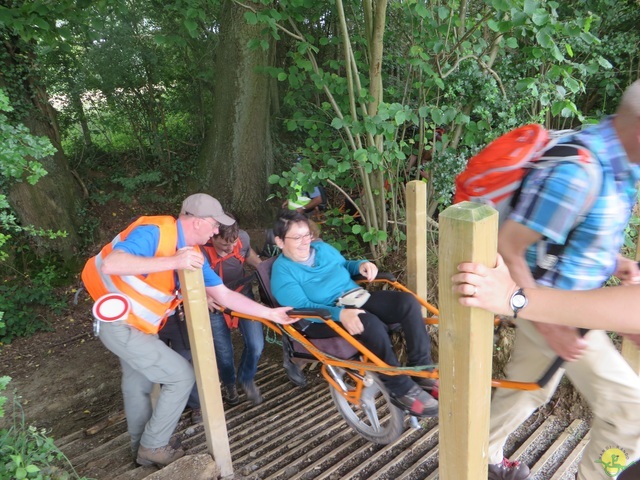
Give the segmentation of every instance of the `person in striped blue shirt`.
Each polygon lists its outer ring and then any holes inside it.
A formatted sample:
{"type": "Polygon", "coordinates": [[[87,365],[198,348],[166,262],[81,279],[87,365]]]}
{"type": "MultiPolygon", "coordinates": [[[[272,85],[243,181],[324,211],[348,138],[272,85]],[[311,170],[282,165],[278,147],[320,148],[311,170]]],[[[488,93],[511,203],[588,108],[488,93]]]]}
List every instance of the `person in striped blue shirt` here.
{"type": "MultiPolygon", "coordinates": [[[[619,254],[628,222],[637,197],[636,185],[640,177],[640,81],[636,81],[625,92],[615,115],[605,118],[598,124],[562,138],[560,144],[578,145],[579,154],[589,156],[601,166],[602,175],[599,195],[587,212],[583,213],[589,195],[591,178],[584,167],[575,161],[560,162],[548,168],[532,170],[525,178],[513,210],[498,231],[498,249],[517,284],[526,289],[550,287],[568,290],[584,290],[601,287],[612,274],[627,282],[639,274],[637,264],[619,254]]],[[[504,445],[508,435],[536,410],[550,399],[564,372],[589,403],[594,415],[590,440],[578,469],[577,480],[594,480],[601,477],[601,467],[594,462],[610,444],[623,449],[634,458],[640,457],[640,379],[618,352],[605,331],[590,331],[583,336],[576,327],[533,322],[519,318],[512,358],[506,368],[507,379],[526,380],[539,378],[558,356],[566,362],[544,389],[533,391],[497,389],[491,407],[489,455],[489,479],[523,480],[529,477],[529,468],[523,464],[508,461],[504,456],[504,445]]]]}

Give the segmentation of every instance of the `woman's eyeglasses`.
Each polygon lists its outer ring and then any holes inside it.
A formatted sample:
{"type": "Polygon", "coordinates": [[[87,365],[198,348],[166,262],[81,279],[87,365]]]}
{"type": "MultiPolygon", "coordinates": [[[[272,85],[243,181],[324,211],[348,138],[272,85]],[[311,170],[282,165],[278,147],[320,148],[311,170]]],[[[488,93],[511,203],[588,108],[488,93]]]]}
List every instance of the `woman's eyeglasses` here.
{"type": "Polygon", "coordinates": [[[310,231],[309,233],[302,235],[290,236],[286,236],[283,238],[292,240],[298,244],[303,242],[304,241],[310,241],[313,239],[313,235],[310,231]]]}

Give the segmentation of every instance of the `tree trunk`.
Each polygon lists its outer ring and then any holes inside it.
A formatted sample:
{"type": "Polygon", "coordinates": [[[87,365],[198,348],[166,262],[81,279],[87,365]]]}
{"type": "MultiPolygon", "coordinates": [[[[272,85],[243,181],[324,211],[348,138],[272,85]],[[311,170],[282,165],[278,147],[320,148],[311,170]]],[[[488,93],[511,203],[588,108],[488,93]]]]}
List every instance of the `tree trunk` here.
{"type": "Polygon", "coordinates": [[[270,49],[274,48],[272,40],[261,34],[262,26],[247,24],[243,15],[247,10],[230,1],[226,1],[224,6],[216,64],[216,84],[214,92],[213,121],[207,132],[198,163],[198,187],[220,200],[224,208],[237,216],[242,225],[265,225],[273,221],[273,214],[267,206],[266,199],[269,193],[268,176],[272,173],[273,157],[270,129],[270,76],[260,71],[273,57],[268,50],[248,48],[248,42],[253,39],[267,40],[270,49]]]}
{"type": "Polygon", "coordinates": [[[15,121],[24,124],[34,136],[47,136],[57,151],[54,155],[40,160],[44,168],[48,173],[34,185],[24,182],[15,183],[10,186],[7,196],[22,226],[32,225],[37,228],[55,231],[61,230],[67,232],[67,237],[50,240],[35,236],[36,246],[39,254],[55,251],[63,255],[67,259],[74,258],[79,241],[78,230],[78,218],[76,214],[76,206],[82,197],[80,188],[69,170],[67,160],[61,148],[59,132],[54,109],[50,106],[46,93],[37,76],[37,70],[33,64],[33,56],[24,42],[12,36],[0,45],[3,60],[2,67],[21,76],[23,81],[10,84],[0,81],[0,86],[7,89],[11,103],[21,107],[15,111],[20,114],[12,117],[15,121]]]}

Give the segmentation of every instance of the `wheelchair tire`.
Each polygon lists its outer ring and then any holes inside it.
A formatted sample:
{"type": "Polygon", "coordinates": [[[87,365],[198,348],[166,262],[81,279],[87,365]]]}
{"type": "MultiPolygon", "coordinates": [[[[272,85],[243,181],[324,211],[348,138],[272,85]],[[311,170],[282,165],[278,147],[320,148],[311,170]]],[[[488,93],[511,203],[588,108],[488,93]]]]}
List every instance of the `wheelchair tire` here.
{"type": "MultiPolygon", "coordinates": [[[[404,412],[391,403],[389,394],[376,374],[371,374],[373,379],[372,384],[363,388],[361,397],[362,401],[361,405],[355,405],[346,400],[336,388],[330,384],[330,392],[337,409],[349,426],[366,439],[377,444],[386,445],[398,439],[404,430],[404,412]]],[[[352,378],[340,369],[343,382],[348,386],[353,383],[352,378]]]]}

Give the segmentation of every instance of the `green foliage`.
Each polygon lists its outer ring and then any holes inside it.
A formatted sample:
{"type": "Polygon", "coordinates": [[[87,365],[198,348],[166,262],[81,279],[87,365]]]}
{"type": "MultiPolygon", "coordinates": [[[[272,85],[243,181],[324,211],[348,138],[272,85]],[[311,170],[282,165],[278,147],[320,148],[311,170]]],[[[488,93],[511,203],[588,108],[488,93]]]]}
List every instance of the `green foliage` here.
{"type": "MultiPolygon", "coordinates": [[[[615,10],[620,23],[630,26],[638,15],[631,2],[591,1],[579,6],[533,0],[503,0],[487,2],[420,1],[393,2],[388,5],[381,79],[385,97],[373,98],[375,77],[370,76],[369,62],[373,51],[372,34],[360,2],[344,1],[344,11],[349,12],[345,27],[337,6],[342,3],[281,1],[277,8],[245,13],[248,22],[262,24],[276,39],[287,33],[291,44],[286,61],[268,71],[284,90],[283,127],[305,142],[301,150],[311,166],[302,178],[291,171],[272,176],[270,182],[286,189],[293,179],[311,186],[324,181],[337,185],[347,194],[361,198],[366,228],[359,226],[354,229],[340,217],[330,220],[351,233],[377,241],[385,241],[379,233],[386,230],[393,242],[403,239],[396,227],[402,223],[405,181],[420,178],[428,183],[429,215],[450,203],[455,175],[464,167],[468,158],[501,133],[528,122],[540,122],[551,128],[568,128],[589,120],[580,109],[585,102],[591,105],[586,86],[618,63],[607,58],[607,48],[601,43],[603,15],[610,16],[609,10],[615,10]],[[376,226],[368,220],[372,212],[367,191],[375,197],[384,197],[389,223],[376,226]],[[340,52],[353,50],[353,56],[348,63],[340,52]],[[385,193],[375,174],[387,180],[385,193]]],[[[633,46],[620,57],[632,55],[633,46]]]]}
{"type": "Polygon", "coordinates": [[[46,317],[53,315],[59,315],[65,307],[65,302],[58,297],[56,289],[66,278],[60,267],[55,265],[41,265],[39,268],[37,264],[30,267],[35,271],[32,277],[19,275],[5,278],[0,286],[0,344],[9,343],[17,336],[28,336],[38,331],[50,328],[46,317]]]}
{"type": "MultiPolygon", "coordinates": [[[[33,185],[43,176],[47,173],[38,159],[55,153],[55,149],[46,137],[36,137],[30,134],[28,129],[23,125],[10,125],[6,115],[0,114],[0,173],[3,177],[20,181],[24,178],[29,183],[33,185]]],[[[4,91],[0,90],[0,111],[9,112],[14,109],[9,105],[9,100],[4,91]]]]}
{"type": "MultiPolygon", "coordinates": [[[[6,196],[6,188],[13,182],[19,182],[25,180],[32,185],[36,184],[39,179],[47,173],[38,159],[55,154],[55,149],[46,137],[38,137],[31,135],[26,127],[20,124],[11,124],[7,116],[0,113],[0,262],[5,261],[8,255],[5,246],[12,237],[11,232],[15,234],[24,233],[34,236],[39,236],[52,239],[67,235],[63,232],[39,229],[29,225],[25,226],[20,226],[12,212],[6,196]]],[[[9,104],[9,100],[4,91],[0,88],[0,112],[12,112],[14,108],[9,104]]]]}
{"type": "MultiPolygon", "coordinates": [[[[0,478],[20,480],[25,479],[35,479],[39,480],[52,479],[60,480],[75,479],[87,479],[79,476],[65,455],[55,446],[53,438],[49,437],[46,430],[27,425],[17,394],[14,391],[12,408],[13,416],[10,429],[0,429],[0,478]]],[[[4,392],[11,378],[3,375],[0,379],[0,418],[4,418],[5,412],[3,407],[7,400],[4,392]]]]}

